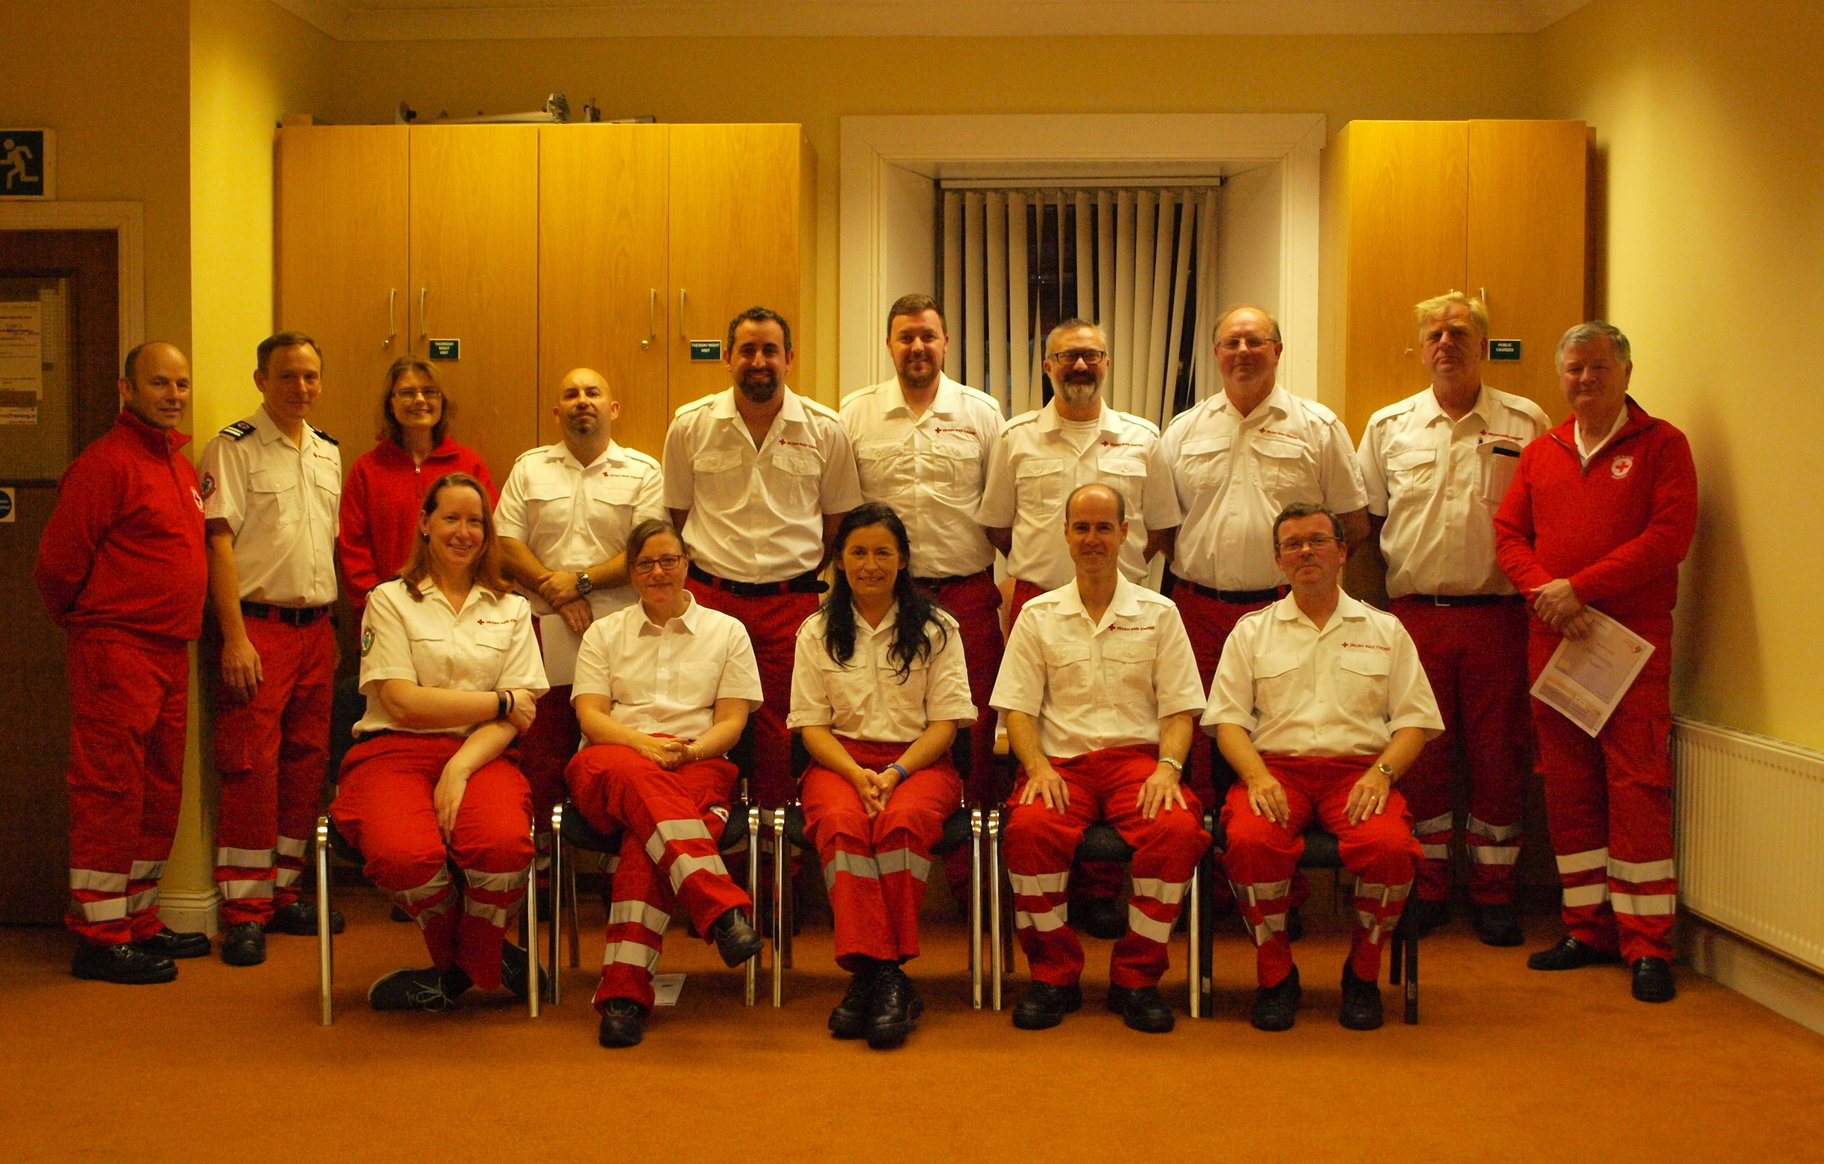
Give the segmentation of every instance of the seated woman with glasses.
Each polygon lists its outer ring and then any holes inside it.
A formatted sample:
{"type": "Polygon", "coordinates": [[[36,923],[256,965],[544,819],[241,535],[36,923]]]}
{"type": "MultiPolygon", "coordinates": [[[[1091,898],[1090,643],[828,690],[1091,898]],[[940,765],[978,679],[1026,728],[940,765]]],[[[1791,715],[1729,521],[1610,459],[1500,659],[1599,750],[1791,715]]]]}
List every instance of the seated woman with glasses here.
{"type": "Polygon", "coordinates": [[[526,954],[505,940],[524,895],[532,853],[530,793],[509,747],[532,721],[536,699],[548,688],[532,628],[530,605],[501,576],[489,498],[480,482],[467,474],[447,474],[433,483],[420,508],[415,546],[399,577],[372,590],[362,622],[360,680],[367,710],[355,727],[357,741],[344,759],[331,815],[341,833],[364,854],[366,874],[418,923],[435,965],[428,969],[395,971],[373,983],[368,998],[375,1010],[445,1010],[469,987],[506,988],[523,999],[530,988],[526,954]]]}
{"type": "Polygon", "coordinates": [[[949,751],[958,728],[975,722],[958,624],[912,582],[907,529],[890,506],[868,502],[847,514],[838,527],[834,584],[821,609],[798,630],[789,727],[798,731],[812,761],[800,786],[807,832],[824,866],[834,920],[836,961],[854,977],[828,1022],[835,1038],[865,1038],[874,1050],[901,1046],[923,1007],[901,965],[918,955],[918,922],[932,851],[947,818],[960,804],[961,784],[949,751]]]}
{"type": "Polygon", "coordinates": [[[397,575],[412,550],[417,531],[418,508],[428,485],[447,473],[466,473],[484,486],[491,508],[498,496],[484,461],[475,453],[447,438],[449,425],[455,414],[455,405],[443,392],[432,364],[410,354],[395,361],[386,375],[386,386],[379,401],[382,429],[375,448],[356,458],[342,492],[337,547],[350,601],[358,614],[374,586],[397,575]]]}
{"type": "Polygon", "coordinates": [[[601,1017],[597,1041],[607,1048],[639,1044],[654,1001],[653,976],[674,902],[683,902],[697,931],[716,944],[723,962],[734,968],[757,954],[763,943],[742,912],[753,902],[731,877],[717,851],[738,771],[724,755],[739,741],[751,710],[763,699],[750,636],[738,620],[698,604],[685,587],[690,552],[671,523],[649,518],[631,529],[625,548],[631,582],[641,601],[593,622],[584,635],[576,663],[572,700],[586,743],[564,772],[575,805],[598,833],[626,830],[612,879],[603,971],[593,1002],[601,1017]]]}

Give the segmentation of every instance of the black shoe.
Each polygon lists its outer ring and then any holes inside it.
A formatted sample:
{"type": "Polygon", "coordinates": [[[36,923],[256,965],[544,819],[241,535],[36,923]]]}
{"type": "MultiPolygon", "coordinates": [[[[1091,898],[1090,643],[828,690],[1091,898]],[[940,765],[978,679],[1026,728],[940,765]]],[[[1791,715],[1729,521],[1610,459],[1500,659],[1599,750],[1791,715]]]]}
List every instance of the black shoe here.
{"type": "Polygon", "coordinates": [[[1118,940],[1126,935],[1128,930],[1127,919],[1113,898],[1085,897],[1074,899],[1069,905],[1071,925],[1081,933],[1094,938],[1105,940],[1118,940]]]}
{"type": "Polygon", "coordinates": [[[1632,996],[1639,1001],[1653,1003],[1672,1001],[1676,994],[1676,987],[1671,968],[1667,960],[1656,956],[1644,956],[1634,961],[1632,973],[1632,996]]]}
{"type": "Polygon", "coordinates": [[[923,1005],[914,985],[898,964],[888,962],[879,972],[874,997],[874,1005],[867,1024],[866,1035],[869,1048],[876,1050],[889,1050],[901,1046],[922,1013],[923,1005]]]}
{"type": "Polygon", "coordinates": [[[759,953],[764,943],[761,937],[748,922],[740,909],[727,910],[710,926],[708,936],[715,944],[725,964],[732,968],[741,965],[759,953]]]}
{"type": "MultiPolygon", "coordinates": [[[[264,932],[304,936],[314,936],[318,933],[317,914],[315,903],[300,899],[276,910],[264,926],[264,932]]],[[[345,928],[345,919],[340,911],[331,909],[330,930],[332,934],[341,934],[345,928]]]]}
{"type": "Polygon", "coordinates": [[[1621,959],[1617,953],[1600,951],[1568,935],[1557,945],[1533,954],[1527,960],[1528,967],[1533,970],[1550,971],[1572,970],[1591,965],[1620,963],[1621,959]]]}
{"type": "Polygon", "coordinates": [[[212,948],[209,935],[199,932],[181,933],[162,926],[152,937],[131,943],[134,948],[142,953],[168,959],[183,959],[207,956],[212,948]]]}
{"type": "Polygon", "coordinates": [[[466,975],[452,983],[449,976],[433,967],[422,969],[401,969],[384,976],[373,983],[368,992],[369,1005],[376,1011],[444,1011],[456,1008],[458,995],[466,984],[466,975]]]}
{"type": "Polygon", "coordinates": [[[1061,986],[1035,981],[1029,985],[1025,994],[1013,1010],[1012,1020],[1014,1027],[1025,1030],[1040,1030],[1057,1026],[1065,1015],[1081,1008],[1082,1000],[1080,985],[1061,986]]]}
{"type": "Polygon", "coordinates": [[[230,966],[252,966],[262,964],[266,958],[264,933],[259,922],[232,923],[222,931],[221,960],[230,966]]]}
{"type": "Polygon", "coordinates": [[[867,1034],[870,1018],[875,1009],[874,1000],[875,988],[885,964],[880,962],[870,962],[868,966],[854,974],[843,998],[829,1015],[828,1026],[834,1037],[840,1039],[860,1038],[867,1034]]]}
{"type": "Polygon", "coordinates": [[[1280,983],[1270,987],[1260,987],[1250,1015],[1250,1023],[1255,1029],[1272,1032],[1290,1030],[1294,1024],[1302,993],[1298,971],[1295,966],[1280,983]]]}
{"type": "Polygon", "coordinates": [[[598,1041],[601,1046],[611,1048],[622,1048],[635,1046],[642,1041],[647,1010],[631,999],[615,997],[607,1000],[603,1009],[598,1032],[598,1041]]]}
{"type": "Polygon", "coordinates": [[[177,978],[178,968],[170,957],[153,953],[128,943],[106,945],[83,942],[77,948],[72,959],[71,972],[76,978],[131,985],[166,983],[177,978]]]}
{"type": "Polygon", "coordinates": [[[1371,1030],[1379,1028],[1383,1023],[1383,1004],[1377,980],[1364,981],[1356,976],[1351,965],[1345,961],[1342,978],[1342,998],[1339,1021],[1344,1028],[1352,1030],[1371,1030]]]}
{"type": "Polygon", "coordinates": [[[1408,901],[1404,914],[1404,921],[1414,936],[1421,938],[1444,926],[1448,925],[1451,919],[1449,901],[1443,900],[1419,899],[1408,901]]]}
{"type": "MultiPolygon", "coordinates": [[[[522,1002],[528,1000],[528,990],[529,976],[527,950],[510,942],[502,941],[501,986],[522,1002]]],[[[539,988],[542,995],[549,987],[549,977],[541,965],[539,969],[539,988]]]]}
{"type": "Polygon", "coordinates": [[[1508,904],[1472,904],[1472,926],[1480,942],[1493,947],[1512,947],[1522,944],[1524,937],[1515,907],[1508,904]]]}
{"type": "Polygon", "coordinates": [[[1128,988],[1110,984],[1107,996],[1107,1008],[1112,1012],[1121,1014],[1127,1027],[1135,1030],[1150,1033],[1165,1033],[1173,1030],[1175,1023],[1173,1012],[1160,996],[1156,986],[1128,988]]]}

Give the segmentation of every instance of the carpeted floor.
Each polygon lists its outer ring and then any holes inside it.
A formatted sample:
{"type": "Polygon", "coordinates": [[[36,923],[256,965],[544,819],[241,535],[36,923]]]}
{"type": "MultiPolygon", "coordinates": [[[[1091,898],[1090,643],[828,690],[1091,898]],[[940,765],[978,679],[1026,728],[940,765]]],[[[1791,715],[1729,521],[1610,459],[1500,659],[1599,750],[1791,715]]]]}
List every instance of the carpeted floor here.
{"type": "MultiPolygon", "coordinates": [[[[1424,943],[1421,1025],[1400,1025],[1393,989],[1385,988],[1390,1024],[1376,1033],[1348,1033],[1334,1022],[1344,939],[1341,919],[1318,917],[1297,949],[1307,993],[1295,1030],[1272,1036],[1247,1027],[1252,958],[1238,931],[1216,947],[1217,1015],[1195,1023],[1184,1016],[1183,941],[1164,986],[1181,1016],[1174,1034],[1141,1036],[1101,1008],[1109,944],[1091,941],[1086,1008],[1054,1032],[1016,1032],[1005,1015],[969,1008],[965,928],[932,920],[924,957],[910,967],[928,1007],[906,1048],[886,1054],[828,1038],[823,1021],[846,981],[831,963],[827,926],[802,934],[783,1007],[742,1008],[739,977],[675,925],[660,969],[689,973],[679,1006],[658,1011],[642,1047],[614,1053],[597,1047],[590,998],[600,951],[600,907],[585,915],[584,967],[565,971],[566,1001],[535,1022],[503,995],[442,1015],[372,1013],[363,998],[374,976],[423,960],[414,929],[387,921],[385,902],[370,890],[341,893],[351,924],[338,945],[337,1024],[316,1025],[313,939],[273,936],[265,967],[233,970],[213,958],[185,962],[176,984],[130,989],[69,977],[70,938],[57,930],[0,930],[1,1161],[460,1161],[705,1159],[1291,1161],[1761,1161],[1824,1160],[1824,1039],[1682,968],[1679,999],[1663,1007],[1634,1003],[1619,967],[1547,975],[1525,970],[1524,955],[1557,937],[1548,918],[1530,918],[1526,948],[1483,948],[1461,921],[1424,943]]],[[[1018,975],[1008,982],[1009,1007],[1024,985],[1018,975]]]]}

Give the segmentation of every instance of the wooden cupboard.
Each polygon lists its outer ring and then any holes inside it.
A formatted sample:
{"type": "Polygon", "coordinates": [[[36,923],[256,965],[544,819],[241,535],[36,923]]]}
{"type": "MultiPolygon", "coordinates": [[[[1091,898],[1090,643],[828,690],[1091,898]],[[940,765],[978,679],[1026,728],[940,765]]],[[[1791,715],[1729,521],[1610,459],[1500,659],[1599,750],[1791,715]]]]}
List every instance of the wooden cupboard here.
{"type": "Polygon", "coordinates": [[[1555,419],[1567,413],[1553,367],[1553,347],[1565,328],[1586,318],[1591,300],[1587,244],[1587,126],[1575,121],[1480,120],[1447,122],[1357,121],[1346,124],[1326,150],[1323,168],[1320,324],[1320,398],[1336,406],[1357,439],[1373,411],[1419,391],[1429,381],[1419,358],[1413,304],[1453,288],[1485,298],[1491,316],[1491,338],[1522,340],[1521,360],[1484,362],[1484,383],[1534,399],[1555,419]]]}

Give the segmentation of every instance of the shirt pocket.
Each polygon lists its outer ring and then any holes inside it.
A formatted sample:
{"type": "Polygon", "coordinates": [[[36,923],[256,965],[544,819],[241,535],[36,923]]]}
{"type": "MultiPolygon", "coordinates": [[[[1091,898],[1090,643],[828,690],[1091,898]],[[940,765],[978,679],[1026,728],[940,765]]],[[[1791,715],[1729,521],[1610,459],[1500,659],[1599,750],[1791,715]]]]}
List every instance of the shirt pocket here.
{"type": "Polygon", "coordinates": [[[1491,513],[1499,508],[1516,474],[1519,461],[1519,447],[1507,442],[1483,444],[1478,450],[1481,474],[1481,498],[1491,513]]]}
{"type": "Polygon", "coordinates": [[[1079,702],[1094,701],[1096,689],[1099,684],[1091,648],[1085,643],[1047,641],[1041,645],[1046,666],[1050,692],[1053,702],[1079,702]]]}
{"type": "Polygon", "coordinates": [[[1315,464],[1306,446],[1291,440],[1257,435],[1252,443],[1263,489],[1276,499],[1283,499],[1281,505],[1299,501],[1316,502],[1321,500],[1317,487],[1318,480],[1315,464]]]}
{"type": "Polygon", "coordinates": [[[926,725],[926,698],[929,676],[928,661],[915,662],[902,679],[892,661],[883,658],[875,670],[875,680],[883,708],[896,718],[909,718],[926,725]]]}
{"type": "Polygon", "coordinates": [[[1193,495],[1218,488],[1225,480],[1228,469],[1227,457],[1234,440],[1230,435],[1187,440],[1182,443],[1174,470],[1186,486],[1185,493],[1193,495]]]}
{"type": "Polygon", "coordinates": [[[1386,691],[1391,662],[1391,652],[1375,649],[1355,649],[1342,652],[1335,675],[1338,704],[1352,713],[1371,719],[1382,715],[1385,711],[1386,691]]]}
{"type": "Polygon", "coordinates": [[[705,504],[720,508],[738,507],[744,501],[750,477],[747,458],[741,450],[733,448],[713,448],[696,455],[691,464],[698,504],[705,504]]]}
{"type": "Polygon", "coordinates": [[[696,661],[677,664],[672,679],[671,694],[673,701],[690,708],[712,708],[718,696],[722,671],[721,665],[713,661],[696,661]]]}
{"type": "Polygon", "coordinates": [[[446,633],[441,630],[409,631],[409,651],[416,681],[421,687],[451,688],[453,655],[446,633]]]}
{"type": "Polygon", "coordinates": [[[1103,665],[1107,680],[1109,702],[1126,704],[1138,701],[1156,705],[1154,682],[1157,660],[1157,642],[1150,636],[1116,632],[1117,636],[1106,641],[1102,648],[1103,665]]]}
{"type": "Polygon", "coordinates": [[[1431,493],[1435,487],[1437,450],[1430,448],[1391,449],[1387,457],[1387,484],[1390,496],[1407,499],[1421,498],[1431,493]]]}
{"type": "Polygon", "coordinates": [[[1272,652],[1259,655],[1254,659],[1254,708],[1249,709],[1257,714],[1261,708],[1276,708],[1283,715],[1309,697],[1308,678],[1302,665],[1303,659],[1299,654],[1288,652],[1272,652]]]}
{"type": "Polygon", "coordinates": [[[1016,509],[1047,523],[1046,512],[1060,509],[1063,499],[1064,461],[1056,457],[1030,457],[1022,459],[1015,469],[1016,509]]]}
{"type": "Polygon", "coordinates": [[[866,497],[874,499],[895,495],[913,484],[916,476],[914,463],[905,441],[874,441],[856,445],[855,452],[861,484],[866,497]]]}
{"type": "Polygon", "coordinates": [[[535,481],[527,490],[525,502],[527,510],[527,528],[533,543],[547,548],[567,531],[574,491],[568,481],[535,481]]]}
{"type": "Polygon", "coordinates": [[[823,464],[819,457],[801,450],[775,448],[770,460],[773,471],[773,490],[777,493],[781,514],[821,513],[820,489],[823,464]]]}
{"type": "Polygon", "coordinates": [[[1124,500],[1128,517],[1137,526],[1144,525],[1143,506],[1148,469],[1143,459],[1129,455],[1103,455],[1098,458],[1098,473],[1104,482],[1120,492],[1124,500]]]}
{"type": "Polygon", "coordinates": [[[302,507],[295,474],[284,470],[258,469],[248,472],[248,503],[247,525],[292,525],[300,519],[302,507]]]}
{"type": "Polygon", "coordinates": [[[979,445],[938,441],[930,446],[922,463],[934,494],[952,505],[973,510],[979,501],[985,481],[985,471],[979,445]]]}
{"type": "Polygon", "coordinates": [[[589,493],[591,504],[589,519],[590,530],[603,547],[624,546],[632,526],[633,509],[639,482],[630,476],[598,476],[592,479],[589,493]]]}

